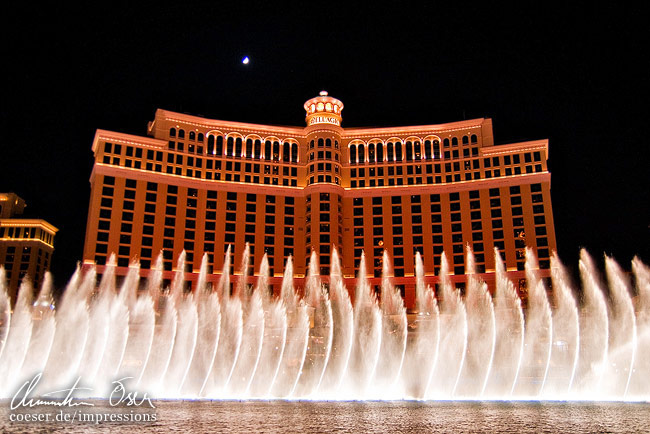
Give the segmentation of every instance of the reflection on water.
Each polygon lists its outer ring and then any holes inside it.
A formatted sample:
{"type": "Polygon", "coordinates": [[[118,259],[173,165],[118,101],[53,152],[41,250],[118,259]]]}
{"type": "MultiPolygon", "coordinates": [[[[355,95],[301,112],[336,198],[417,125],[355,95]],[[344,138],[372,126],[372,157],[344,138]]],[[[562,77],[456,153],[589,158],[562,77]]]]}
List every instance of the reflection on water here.
{"type": "MultiPolygon", "coordinates": [[[[460,433],[469,432],[487,433],[498,432],[524,433],[557,432],[584,433],[603,432],[647,432],[650,421],[649,404],[621,403],[526,402],[419,402],[413,401],[377,402],[241,401],[159,401],[155,403],[157,420],[153,423],[105,423],[98,425],[87,423],[13,423],[9,421],[9,402],[3,401],[0,407],[0,433],[65,431],[71,433],[118,431],[130,433],[165,432],[210,432],[309,433],[362,432],[366,433],[409,432],[419,433],[428,432],[460,433]]],[[[118,413],[117,409],[98,403],[93,412],[118,413]]],[[[55,409],[41,407],[32,411],[57,412],[55,409]]],[[[122,413],[129,413],[131,409],[121,408],[122,413]]]]}

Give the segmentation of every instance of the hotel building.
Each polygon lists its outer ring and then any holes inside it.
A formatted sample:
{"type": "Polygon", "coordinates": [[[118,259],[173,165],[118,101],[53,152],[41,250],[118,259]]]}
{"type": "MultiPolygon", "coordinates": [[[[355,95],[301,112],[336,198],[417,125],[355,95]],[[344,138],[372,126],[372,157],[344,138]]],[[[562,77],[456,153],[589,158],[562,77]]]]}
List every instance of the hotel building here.
{"type": "Polygon", "coordinates": [[[393,265],[396,286],[400,286],[408,307],[414,304],[414,252],[419,251],[423,257],[427,281],[436,283],[443,250],[449,260],[452,279],[462,286],[465,280],[467,244],[474,250],[478,273],[489,283],[494,281],[494,247],[498,248],[514,281],[524,277],[524,247],[531,246],[539,257],[540,274],[548,276],[550,252],[556,248],[550,193],[550,174],[547,169],[548,140],[495,145],[491,119],[483,118],[443,124],[378,128],[342,128],[343,102],[323,92],[304,103],[306,127],[287,127],[215,120],[158,109],[148,128],[149,138],[98,129],[92,145],[95,161],[90,179],[91,191],[83,263],[97,263],[100,274],[111,253],[117,254],[117,273],[123,275],[133,259],[139,260],[145,276],[162,250],[165,278],[170,279],[181,251],[186,250],[188,280],[196,280],[203,254],[208,254],[212,281],[217,279],[229,244],[234,281],[241,274],[240,263],[245,244],[249,242],[251,254],[250,274],[257,273],[264,254],[268,255],[272,285],[280,283],[286,258],[293,256],[296,279],[304,278],[312,250],[318,254],[321,275],[326,283],[333,245],[340,253],[344,277],[351,293],[363,251],[373,285],[379,285],[383,251],[387,250],[393,265]]]}
{"type": "Polygon", "coordinates": [[[26,206],[25,201],[14,193],[0,193],[0,266],[5,267],[8,293],[13,305],[15,303],[18,289],[23,277],[29,276],[35,288],[39,287],[42,282],[45,272],[49,270],[54,249],[53,245],[54,237],[58,229],[43,219],[35,219],[15,218],[22,214],[26,206]]]}

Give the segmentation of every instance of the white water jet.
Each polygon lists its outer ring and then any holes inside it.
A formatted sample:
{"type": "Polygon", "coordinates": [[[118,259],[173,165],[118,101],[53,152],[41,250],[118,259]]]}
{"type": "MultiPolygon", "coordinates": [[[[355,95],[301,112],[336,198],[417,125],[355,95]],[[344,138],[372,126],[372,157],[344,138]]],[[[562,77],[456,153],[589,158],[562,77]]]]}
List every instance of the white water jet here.
{"type": "Polygon", "coordinates": [[[407,342],[407,323],[406,310],[400,291],[391,284],[391,273],[388,253],[384,251],[383,258],[380,309],[382,317],[382,333],[379,357],[370,392],[373,396],[380,396],[385,399],[391,397],[400,397],[404,391],[396,389],[403,365],[407,342]]]}
{"type": "Polygon", "coordinates": [[[551,267],[554,309],[552,318],[553,330],[553,344],[550,365],[547,380],[540,395],[550,398],[560,395],[566,396],[572,387],[578,363],[580,330],[578,308],[571,288],[566,270],[555,253],[551,256],[551,267]]]}
{"type": "MultiPolygon", "coordinates": [[[[114,294],[113,286],[109,287],[108,281],[110,285],[114,285],[113,276],[115,265],[113,256],[106,268],[98,289],[92,297],[89,310],[89,325],[87,343],[84,349],[84,353],[80,367],[80,375],[84,384],[92,386],[92,382],[97,376],[97,372],[105,352],[109,334],[110,322],[110,317],[108,314],[114,294]]],[[[96,274],[95,266],[85,272],[96,274]]]]}
{"type": "Polygon", "coordinates": [[[295,397],[310,397],[318,390],[328,363],[332,345],[333,329],[332,323],[333,319],[331,305],[325,289],[321,283],[318,269],[317,254],[312,250],[307,279],[305,286],[305,301],[311,316],[310,322],[309,341],[298,384],[294,392],[295,397]]]}
{"type": "Polygon", "coordinates": [[[336,397],[342,381],[345,376],[351,352],[353,340],[353,327],[354,323],[353,310],[348,291],[343,282],[339,259],[337,251],[334,247],[332,251],[329,292],[332,309],[332,343],[329,361],[318,393],[325,396],[336,397]]]}
{"type": "MultiPolygon", "coordinates": [[[[234,396],[246,396],[258,365],[262,348],[264,333],[264,312],[261,293],[264,289],[260,288],[260,283],[264,284],[262,278],[253,289],[246,281],[250,254],[247,244],[242,265],[243,274],[236,295],[242,300],[243,322],[241,345],[238,357],[228,386],[230,394],[234,396]]],[[[268,276],[268,263],[266,259],[262,265],[266,270],[268,276]]]]}
{"type": "Polygon", "coordinates": [[[181,392],[182,396],[200,396],[211,373],[218,348],[218,343],[220,331],[221,317],[218,293],[211,291],[207,284],[208,256],[204,253],[197,282],[193,297],[196,306],[198,318],[197,333],[197,340],[189,372],[191,372],[184,384],[181,392]]]}
{"type": "Polygon", "coordinates": [[[378,362],[382,337],[381,312],[378,306],[375,293],[369,285],[366,274],[365,256],[362,252],[357,279],[357,285],[354,303],[354,337],[345,381],[341,389],[342,396],[358,398],[365,398],[378,362]]]}
{"type": "Polygon", "coordinates": [[[197,339],[198,315],[193,293],[185,294],[184,287],[185,259],[185,250],[179,256],[176,273],[172,285],[170,302],[174,304],[178,317],[175,340],[166,374],[164,378],[164,388],[161,392],[161,397],[168,398],[181,396],[180,392],[185,380],[192,362],[197,339]]]}
{"type": "Polygon", "coordinates": [[[468,244],[467,249],[467,288],[465,300],[465,304],[467,311],[467,347],[464,366],[460,379],[460,383],[455,395],[462,397],[479,397],[483,395],[493,362],[496,340],[496,323],[492,298],[485,283],[477,277],[473,253],[468,244]]]}
{"type": "Polygon", "coordinates": [[[277,377],[287,338],[287,318],[283,298],[276,299],[269,287],[268,280],[269,267],[268,260],[265,254],[262,261],[258,282],[259,291],[261,295],[264,314],[264,333],[259,361],[250,389],[250,396],[263,398],[268,396],[277,377]]]}
{"type": "MultiPolygon", "coordinates": [[[[39,385],[39,391],[50,391],[70,387],[76,379],[79,367],[87,340],[89,324],[89,319],[87,299],[95,284],[95,273],[87,273],[82,281],[81,268],[77,266],[76,270],[69,282],[63,295],[55,316],[56,322],[56,328],[53,343],[43,373],[43,377],[39,385]]],[[[123,321],[129,318],[119,318],[123,321]]]]}
{"type": "Polygon", "coordinates": [[[16,302],[11,319],[11,325],[6,344],[6,348],[0,361],[0,397],[11,397],[22,378],[15,373],[20,373],[29,345],[32,334],[32,307],[33,287],[30,279],[25,277],[20,285],[16,302]]]}
{"type": "Polygon", "coordinates": [[[514,392],[517,396],[527,398],[536,398],[543,388],[545,383],[550,363],[553,338],[552,331],[552,314],[544,283],[537,275],[538,267],[537,260],[531,248],[526,248],[526,269],[528,300],[526,312],[526,319],[524,343],[524,350],[517,382],[514,392]]]}
{"type": "Polygon", "coordinates": [[[122,283],[119,294],[115,295],[114,288],[115,283],[110,275],[106,283],[110,288],[110,302],[108,314],[109,318],[109,330],[104,355],[98,369],[93,388],[94,396],[106,396],[107,392],[116,378],[124,356],[129,337],[129,327],[130,309],[132,310],[135,304],[133,297],[133,287],[139,285],[139,264],[132,263],[122,283]]]}
{"type": "Polygon", "coordinates": [[[295,291],[293,285],[293,267],[291,257],[289,257],[286,264],[282,284],[280,297],[284,304],[287,317],[287,333],[285,346],[275,381],[272,387],[271,394],[276,397],[285,397],[292,396],[297,385],[298,380],[301,373],[306,354],[309,338],[310,323],[308,310],[304,302],[295,291]]]}
{"type": "Polygon", "coordinates": [[[416,318],[412,325],[412,329],[409,339],[402,372],[402,381],[405,395],[410,398],[423,399],[431,382],[437,363],[440,341],[440,323],[438,307],[433,289],[424,283],[424,268],[421,255],[418,251],[415,258],[416,290],[416,318]]]}
{"type": "MultiPolygon", "coordinates": [[[[226,252],[221,276],[217,286],[217,291],[220,297],[221,322],[219,334],[219,344],[211,372],[204,387],[202,395],[209,398],[224,396],[226,387],[230,381],[240,351],[242,339],[243,316],[241,299],[238,291],[231,295],[230,271],[231,265],[230,245],[226,252]]],[[[248,262],[248,248],[244,252],[242,281],[246,281],[248,262]]]]}
{"type": "Polygon", "coordinates": [[[467,349],[468,326],[466,308],[459,291],[455,289],[449,277],[449,265],[444,252],[441,256],[440,282],[438,295],[442,298],[440,302],[440,348],[436,367],[425,397],[429,399],[448,399],[453,397],[463,368],[467,349]]]}
{"type": "Polygon", "coordinates": [[[56,328],[55,314],[52,296],[52,277],[50,273],[46,271],[40,291],[32,307],[32,333],[28,350],[25,356],[24,363],[19,378],[32,378],[37,374],[43,372],[48,355],[51,350],[56,328]]]}
{"type": "Polygon", "coordinates": [[[160,315],[157,320],[154,331],[154,336],[151,347],[149,358],[140,378],[137,386],[149,391],[154,397],[162,393],[162,384],[164,376],[168,369],[175,340],[177,327],[177,313],[175,304],[170,295],[165,293],[161,285],[162,281],[163,259],[162,252],[157,259],[147,289],[154,299],[154,303],[160,315]]]}
{"type": "Polygon", "coordinates": [[[7,293],[6,282],[6,273],[4,267],[0,264],[0,358],[2,357],[8,334],[10,329],[11,309],[10,300],[7,293]]]}
{"type": "Polygon", "coordinates": [[[632,260],[632,267],[636,283],[637,294],[635,306],[636,313],[637,337],[636,356],[627,396],[631,399],[639,400],[644,398],[650,389],[650,268],[643,264],[637,256],[632,260]]]}
{"type": "Polygon", "coordinates": [[[580,253],[580,260],[579,265],[581,277],[583,284],[583,302],[580,314],[580,345],[578,366],[573,387],[578,395],[596,397],[600,391],[600,382],[607,365],[609,334],[609,326],[606,301],[598,275],[597,269],[588,253],[583,249],[580,253]]]}
{"type": "Polygon", "coordinates": [[[117,377],[130,379],[128,385],[135,385],[143,374],[149,359],[155,331],[155,319],[154,302],[150,291],[148,290],[138,294],[138,285],[134,285],[129,288],[128,299],[131,300],[129,310],[129,331],[124,353],[117,377]]]}
{"type": "Polygon", "coordinates": [[[508,399],[512,395],[518,376],[523,356],[524,344],[524,319],[520,299],[513,283],[507,278],[505,266],[497,248],[494,249],[495,261],[496,286],[494,299],[495,321],[496,325],[495,334],[496,341],[491,372],[484,393],[485,398],[498,399],[508,399]]]}
{"type": "Polygon", "coordinates": [[[637,344],[637,332],[635,314],[630,294],[630,286],[628,278],[615,261],[609,257],[605,257],[606,271],[608,277],[610,298],[609,345],[608,363],[602,386],[605,395],[622,398],[626,396],[634,364],[637,344]]]}
{"type": "Polygon", "coordinates": [[[466,296],[454,288],[445,256],[441,261],[439,307],[433,290],[426,286],[421,256],[415,258],[415,306],[407,321],[403,301],[393,285],[388,258],[385,254],[379,303],[365,275],[365,257],[361,263],[354,308],[344,286],[337,253],[333,250],[329,295],[320,281],[316,256],[310,263],[303,300],[294,288],[292,262],[288,259],[279,298],[271,291],[267,259],[262,260],[255,290],[248,289],[248,253],[244,254],[243,274],[234,293],[230,294],[230,255],[228,251],[216,292],[209,289],[206,257],[202,263],[194,294],[184,293],[186,282],[184,258],[181,254],[169,295],[162,289],[162,257],[158,258],[144,290],[139,292],[139,265],[131,263],[118,294],[115,290],[115,257],[109,259],[97,291],[95,266],[76,270],[55,311],[52,306],[51,277],[47,274],[35,303],[31,303],[34,289],[24,279],[12,316],[0,267],[0,337],[6,337],[0,360],[0,390],[5,397],[40,370],[45,374],[33,396],[71,386],[81,375],[83,385],[93,389],[79,391],[78,396],[106,397],[112,381],[130,375],[137,390],[158,398],[192,398],[425,399],[512,399],[513,390],[517,399],[648,400],[650,393],[650,270],[636,257],[632,264],[637,297],[626,275],[611,258],[605,258],[608,287],[598,279],[598,272],[585,251],[580,264],[584,286],[581,316],[573,294],[577,293],[555,253],[551,260],[553,302],[551,307],[532,252],[527,257],[528,302],[525,327],[520,299],[497,251],[495,255],[496,286],[493,299],[474,271],[472,253],[468,250],[466,296]],[[223,312],[235,313],[230,324],[223,312]],[[247,318],[242,322],[242,300],[247,318]]]}

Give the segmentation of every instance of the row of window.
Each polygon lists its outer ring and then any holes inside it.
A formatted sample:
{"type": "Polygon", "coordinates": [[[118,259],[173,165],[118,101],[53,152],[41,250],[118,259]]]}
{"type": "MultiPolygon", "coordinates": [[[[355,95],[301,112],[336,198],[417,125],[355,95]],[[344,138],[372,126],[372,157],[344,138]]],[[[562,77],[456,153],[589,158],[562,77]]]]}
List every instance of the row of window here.
{"type": "MultiPolygon", "coordinates": [[[[185,138],[185,130],[183,129],[170,128],[169,132],[169,136],[172,137],[177,137],[182,139],[185,138]]],[[[200,132],[198,134],[194,131],[189,131],[188,136],[189,140],[193,140],[192,141],[196,140],[199,142],[203,142],[204,140],[204,134],[200,132]]]]}
{"type": "Polygon", "coordinates": [[[24,227],[16,226],[18,227],[9,226],[7,227],[0,227],[0,239],[4,238],[15,239],[27,239],[40,240],[48,244],[52,245],[53,241],[53,235],[50,233],[37,227],[24,227]]]}
{"type": "MultiPolygon", "coordinates": [[[[210,169],[214,166],[216,168],[221,168],[221,160],[217,160],[210,158],[189,156],[174,152],[166,152],[147,149],[145,163],[162,163],[166,160],[167,164],[185,165],[201,169],[205,163],[205,167],[210,169]]],[[[113,161],[118,161],[112,164],[119,164],[119,156],[120,157],[125,157],[125,160],[137,160],[142,159],[144,154],[142,148],[130,146],[125,146],[125,152],[122,154],[122,145],[106,142],[104,145],[104,155],[102,162],[109,165],[113,161]],[[108,154],[114,156],[112,160],[108,154]]],[[[137,168],[141,168],[141,162],[137,162],[137,168]]],[[[227,163],[232,164],[232,162],[227,163]]]]}
{"type": "MultiPolygon", "coordinates": [[[[246,242],[271,247],[275,245],[276,235],[283,235],[285,253],[293,254],[295,201],[293,197],[284,197],[284,233],[276,233],[276,196],[265,196],[264,214],[260,213],[256,194],[246,194],[244,227],[237,230],[237,192],[226,192],[225,244],[235,243],[235,234],[244,229],[246,242]],[[256,227],[264,223],[264,235],[256,234],[256,227]]],[[[522,249],[536,239],[541,266],[545,268],[548,257],[548,244],[541,184],[532,184],[531,189],[534,229],[535,234],[525,237],[521,192],[520,186],[510,187],[510,206],[516,249],[522,249]]],[[[365,244],[365,231],[372,227],[372,247],[366,251],[375,253],[375,274],[379,273],[384,244],[384,215],[382,202],[389,198],[375,197],[371,198],[353,198],[355,260],[360,258],[360,253],[365,244]],[[371,213],[364,214],[364,200],[372,202],[371,213]],[[372,220],[372,226],[364,223],[364,215],[372,220]]],[[[500,191],[497,187],[489,190],[489,208],[482,211],[479,190],[469,191],[469,206],[472,244],[476,255],[477,271],[484,271],[482,212],[489,213],[494,245],[501,250],[505,248],[500,191]]],[[[197,229],[204,239],[203,251],[213,254],[216,228],[217,191],[207,191],[205,228],[196,227],[198,189],[189,188],[184,208],[185,214],[183,240],[190,271],[197,229]]],[[[401,195],[390,198],[393,255],[398,258],[404,255],[403,226],[410,225],[413,249],[424,255],[422,195],[412,195],[410,199],[410,222],[405,221],[401,195]]],[[[121,221],[118,265],[126,266],[130,255],[131,235],[137,182],[127,178],[121,221]]],[[[451,192],[449,198],[453,266],[457,274],[463,264],[464,242],[462,234],[460,192],[451,192]]],[[[141,256],[145,262],[151,260],[158,184],[148,182],[144,200],[144,220],[141,256]]],[[[164,237],[165,268],[171,269],[178,201],[178,186],[167,186],[164,237]]],[[[106,176],[101,200],[97,252],[100,256],[107,254],[111,215],[114,178],[106,176]]],[[[436,268],[440,265],[437,255],[442,252],[443,244],[442,208],[439,194],[429,195],[433,252],[436,268]]],[[[329,193],[320,193],[318,205],[319,244],[330,245],[331,239],[330,214],[334,207],[329,193]]],[[[339,213],[338,244],[342,245],[341,196],[336,196],[339,213]]],[[[312,194],[306,197],[307,216],[311,216],[312,194]]],[[[311,225],[307,224],[306,241],[311,244],[311,225]]],[[[398,259],[396,275],[401,273],[398,259]]]]}
{"type": "MultiPolygon", "coordinates": [[[[510,187],[511,196],[515,245],[517,249],[525,247],[527,240],[530,245],[535,240],[541,267],[548,268],[548,241],[546,234],[543,201],[540,184],[533,184],[531,188],[532,194],[535,234],[540,237],[526,240],[523,230],[523,212],[521,206],[515,206],[521,204],[520,186],[510,187]]],[[[460,193],[451,193],[449,197],[451,229],[452,255],[451,259],[455,274],[464,274],[464,247],[468,240],[463,240],[460,208],[460,193]]],[[[477,272],[485,272],[482,218],[480,209],[479,190],[469,191],[472,242],[477,272]]],[[[398,256],[403,255],[403,213],[400,196],[392,196],[391,201],[391,226],[393,238],[393,254],[395,258],[395,276],[403,276],[403,271],[400,267],[404,260],[398,256]]],[[[374,197],[372,201],[372,230],[375,259],[375,277],[381,274],[381,257],[384,244],[382,197],[374,197]]],[[[435,271],[439,272],[440,260],[439,256],[443,251],[443,233],[440,196],[436,194],[430,196],[431,204],[432,237],[435,271]]],[[[354,226],[353,231],[355,246],[355,267],[358,267],[364,241],[365,229],[370,226],[364,222],[363,198],[356,198],[352,201],[354,205],[354,226]]],[[[498,188],[490,189],[490,216],[492,224],[494,245],[503,251],[505,246],[498,188]]],[[[421,197],[415,194],[411,199],[411,229],[414,252],[419,251],[423,256],[422,217],[421,197]]]]}
{"type": "MultiPolygon", "coordinates": [[[[280,179],[280,167],[276,165],[266,165],[246,163],[227,161],[223,164],[218,160],[189,157],[184,158],[183,155],[167,153],[167,165],[163,161],[164,152],[148,150],[148,160],[144,166],[146,170],[182,176],[211,180],[220,180],[261,184],[291,186],[297,186],[297,168],[283,166],[281,172],[284,178],[280,179]],[[263,171],[264,175],[273,175],[275,176],[241,175],[242,166],[245,173],[259,173],[263,171]],[[223,167],[227,171],[233,171],[236,173],[221,173],[223,167]],[[181,167],[184,163],[193,168],[181,167]],[[205,169],[203,167],[205,160],[205,169]]],[[[142,169],[142,161],[127,158],[123,160],[119,157],[112,157],[108,155],[104,155],[102,160],[104,164],[122,165],[128,168],[142,169]]],[[[141,151],[141,147],[135,149],[141,151]]]]}
{"type": "MultiPolygon", "coordinates": [[[[438,174],[445,173],[461,172],[461,162],[446,162],[448,163],[409,164],[390,166],[386,167],[386,171],[389,176],[397,175],[400,176],[404,174],[404,168],[406,168],[406,173],[410,175],[423,173],[423,166],[428,174],[434,173],[438,174]]],[[[500,176],[499,169],[504,169],[505,173],[512,175],[512,171],[508,171],[506,166],[519,165],[521,164],[520,154],[503,156],[503,160],[498,156],[487,158],[476,158],[464,161],[462,167],[464,171],[475,170],[485,170],[494,168],[495,172],[495,176],[500,176]]],[[[385,167],[371,167],[367,168],[350,169],[351,179],[356,177],[363,178],[367,175],[371,177],[384,175],[385,171],[385,167]]],[[[541,152],[523,154],[524,164],[528,164],[541,162],[541,152]]]]}
{"type": "MultiPolygon", "coordinates": [[[[452,154],[455,158],[459,158],[459,150],[441,152],[440,140],[433,140],[424,140],[424,147],[419,140],[395,141],[390,141],[385,144],[382,142],[370,143],[366,144],[353,141],[349,146],[349,160],[351,164],[360,163],[374,163],[388,161],[416,161],[426,159],[439,159],[443,157],[448,160],[452,154]]],[[[451,140],[447,138],[443,140],[443,148],[458,147],[458,138],[454,136],[451,140]]],[[[463,145],[477,144],[478,139],[476,135],[471,135],[471,137],[463,136],[462,141],[463,145]]],[[[474,156],[478,155],[478,147],[472,147],[463,149],[464,156],[469,156],[470,152],[474,156]]]]}
{"type": "Polygon", "coordinates": [[[263,160],[290,163],[297,163],[299,160],[299,144],[296,142],[284,141],[282,144],[277,141],[266,140],[262,147],[262,141],[258,139],[254,140],[249,138],[245,140],[239,137],[228,137],[225,142],[225,147],[223,137],[210,135],[208,138],[207,149],[207,154],[214,156],[221,156],[263,160]]]}
{"type": "Polygon", "coordinates": [[[309,143],[309,148],[313,150],[316,146],[319,148],[332,148],[332,144],[334,144],[334,149],[339,149],[339,144],[337,140],[333,140],[329,138],[323,139],[324,138],[319,138],[316,140],[311,140],[309,143]]]}
{"type": "MultiPolygon", "coordinates": [[[[470,172],[443,175],[420,175],[421,171],[417,166],[407,166],[407,174],[412,176],[394,178],[389,175],[388,179],[378,178],[363,179],[350,181],[350,188],[380,187],[385,186],[419,185],[426,184],[430,185],[475,180],[481,180],[481,172],[470,172]]],[[[489,179],[496,177],[518,175],[522,174],[521,167],[515,167],[514,171],[510,168],[506,168],[503,172],[499,169],[493,171],[489,170],[485,171],[484,178],[489,179]]],[[[525,167],[525,174],[540,173],[544,171],[541,163],[534,166],[530,165],[525,167]]]]}
{"type": "MultiPolygon", "coordinates": [[[[136,180],[127,179],[121,221],[118,251],[118,266],[128,266],[129,254],[133,256],[135,252],[130,251],[133,228],[136,180]]],[[[115,178],[107,176],[104,179],[103,197],[101,198],[96,254],[97,263],[104,264],[107,256],[113,191],[115,178]]],[[[141,265],[148,269],[151,263],[157,192],[157,184],[148,181],[144,207],[144,224],[142,230],[142,247],[139,253],[141,265]]],[[[172,270],[172,264],[178,196],[178,186],[168,185],[167,190],[163,237],[163,257],[165,270],[172,270]]],[[[183,240],[183,248],[186,252],[186,270],[192,271],[196,233],[196,216],[198,189],[189,188],[185,206],[185,214],[183,240]]],[[[205,228],[200,234],[204,241],[203,250],[209,254],[209,266],[212,270],[216,226],[217,191],[207,191],[205,228]]],[[[275,239],[275,196],[266,196],[265,217],[265,230],[264,243],[270,245],[264,250],[272,256],[275,239]]],[[[237,192],[226,192],[225,243],[235,243],[235,229],[237,202],[237,192]]],[[[293,247],[294,206],[294,197],[285,197],[284,236],[285,254],[293,255],[293,247]]],[[[255,219],[258,214],[256,209],[255,194],[247,194],[246,212],[245,239],[254,249],[255,237],[255,219]]]]}
{"type": "Polygon", "coordinates": [[[32,282],[35,288],[38,288],[44,273],[49,269],[50,256],[50,252],[40,248],[29,246],[21,246],[10,245],[6,247],[3,259],[0,252],[0,262],[4,267],[6,271],[6,279],[11,280],[14,272],[18,272],[18,280],[22,280],[22,278],[30,272],[29,269],[31,264],[35,262],[35,267],[32,271],[32,282]],[[35,259],[32,257],[36,255],[35,259]]]}

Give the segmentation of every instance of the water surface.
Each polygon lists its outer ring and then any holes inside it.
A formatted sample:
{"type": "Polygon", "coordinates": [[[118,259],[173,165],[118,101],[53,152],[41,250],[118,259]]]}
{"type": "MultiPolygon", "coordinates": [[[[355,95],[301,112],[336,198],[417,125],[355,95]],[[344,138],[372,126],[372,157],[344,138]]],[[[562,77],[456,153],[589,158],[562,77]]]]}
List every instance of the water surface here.
{"type": "MultiPolygon", "coordinates": [[[[396,432],[417,433],[494,433],[542,433],[647,432],[650,425],[650,405],[643,403],[523,402],[465,402],[453,401],[431,402],[402,401],[386,402],[375,401],[359,402],[261,401],[156,401],[156,410],[140,408],[132,411],[155,412],[157,422],[127,423],[108,422],[95,425],[91,422],[13,423],[9,421],[10,412],[6,400],[0,408],[0,432],[14,433],[23,432],[58,432],[77,433],[110,431],[132,433],[163,432],[167,433],[186,432],[238,433],[242,432],[274,433],[334,433],[353,432],[376,433],[396,432]]],[[[86,412],[115,413],[130,413],[132,409],[111,407],[104,403],[96,402],[96,407],[86,412]]],[[[54,412],[59,410],[41,407],[31,411],[54,412]]]]}

